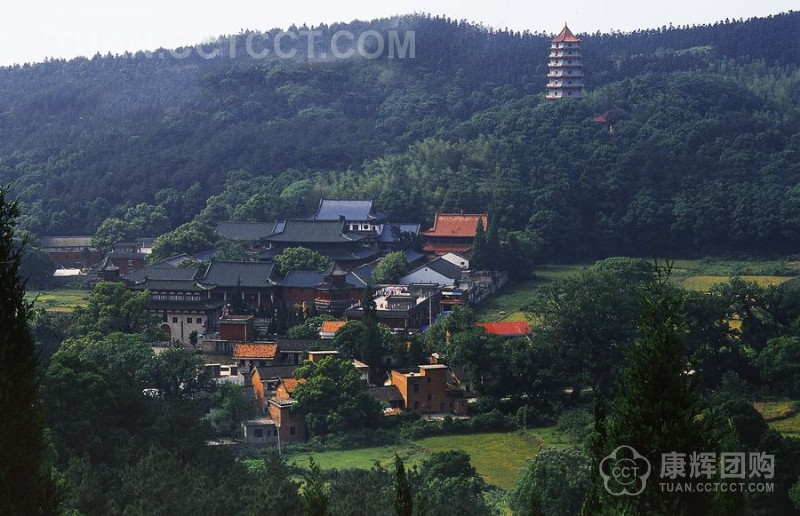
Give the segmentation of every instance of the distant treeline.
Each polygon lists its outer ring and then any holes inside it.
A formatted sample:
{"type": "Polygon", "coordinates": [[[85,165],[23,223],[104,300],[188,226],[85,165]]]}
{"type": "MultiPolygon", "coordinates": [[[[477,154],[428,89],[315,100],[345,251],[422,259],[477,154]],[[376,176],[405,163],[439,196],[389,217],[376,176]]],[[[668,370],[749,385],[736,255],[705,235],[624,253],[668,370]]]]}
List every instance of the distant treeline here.
{"type": "Polygon", "coordinates": [[[701,26],[582,36],[588,98],[583,102],[547,103],[543,98],[549,37],[501,31],[430,16],[413,16],[321,27],[316,41],[324,45],[336,31],[415,31],[415,57],[310,62],[302,50],[291,60],[258,60],[240,50],[230,59],[230,40],[220,39],[221,58],[205,59],[195,51],[182,60],[166,53],[95,57],[0,69],[0,183],[12,183],[25,208],[22,227],[38,235],[92,233],[108,218],[121,220],[154,210],[158,227],[136,226],[136,231],[159,232],[195,220],[208,226],[216,219],[260,220],[301,214],[321,196],[372,197],[378,209],[395,213],[402,219],[430,222],[436,210],[491,211],[500,227],[537,243],[541,255],[554,258],[599,256],[606,254],[785,254],[794,252],[800,226],[800,45],[800,12],[701,26]],[[607,122],[592,121],[603,114],[607,122]]]}

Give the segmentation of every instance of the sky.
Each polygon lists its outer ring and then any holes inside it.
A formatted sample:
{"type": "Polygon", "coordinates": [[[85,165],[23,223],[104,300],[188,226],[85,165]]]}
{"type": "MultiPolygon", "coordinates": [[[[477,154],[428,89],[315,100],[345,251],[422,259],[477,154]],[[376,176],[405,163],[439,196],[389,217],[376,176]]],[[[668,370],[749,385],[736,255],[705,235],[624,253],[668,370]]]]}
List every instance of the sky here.
{"type": "Polygon", "coordinates": [[[80,56],[175,47],[200,43],[221,35],[238,34],[242,29],[263,30],[300,25],[364,20],[418,12],[445,15],[454,19],[464,19],[500,29],[506,28],[522,31],[558,33],[566,20],[575,33],[618,30],[624,31],[668,25],[701,24],[721,20],[753,17],[800,9],[800,0],[551,0],[547,2],[540,0],[426,0],[383,1],[375,0],[285,0],[280,2],[266,0],[0,0],[0,65],[41,61],[47,58],[71,58],[80,56]]]}

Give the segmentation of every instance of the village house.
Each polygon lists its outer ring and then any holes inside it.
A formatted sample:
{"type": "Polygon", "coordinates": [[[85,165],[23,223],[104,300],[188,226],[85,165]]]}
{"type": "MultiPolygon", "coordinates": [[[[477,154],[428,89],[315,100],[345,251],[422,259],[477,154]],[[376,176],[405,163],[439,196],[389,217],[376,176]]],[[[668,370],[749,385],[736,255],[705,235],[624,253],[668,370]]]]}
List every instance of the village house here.
{"type": "MultiPolygon", "coordinates": [[[[439,302],[441,295],[438,286],[429,284],[417,285],[385,286],[378,290],[377,295],[374,299],[376,307],[375,315],[378,321],[395,331],[418,331],[430,325],[440,313],[441,309],[439,302]]],[[[346,320],[361,320],[363,316],[363,307],[359,305],[345,311],[346,320]]]]}
{"type": "Polygon", "coordinates": [[[277,344],[273,343],[239,343],[234,346],[233,358],[242,369],[252,369],[258,367],[266,367],[272,365],[275,359],[277,352],[277,344]]]}
{"type": "Polygon", "coordinates": [[[442,413],[450,413],[458,415],[465,415],[467,411],[466,399],[462,398],[462,392],[456,388],[448,385],[449,367],[440,363],[430,365],[420,365],[417,372],[403,372],[396,370],[391,371],[389,381],[390,385],[396,387],[403,399],[403,408],[422,414],[442,413]]]}

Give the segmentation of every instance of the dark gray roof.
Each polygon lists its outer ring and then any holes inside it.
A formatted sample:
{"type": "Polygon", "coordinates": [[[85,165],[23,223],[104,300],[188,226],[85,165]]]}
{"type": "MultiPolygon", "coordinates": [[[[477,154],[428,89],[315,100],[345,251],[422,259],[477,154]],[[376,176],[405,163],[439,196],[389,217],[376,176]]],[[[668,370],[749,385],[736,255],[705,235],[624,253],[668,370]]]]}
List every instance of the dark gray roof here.
{"type": "Polygon", "coordinates": [[[147,307],[150,310],[162,311],[177,310],[181,310],[204,311],[221,309],[225,304],[225,302],[220,300],[183,301],[175,301],[149,300],[147,307]]]}
{"type": "Polygon", "coordinates": [[[220,237],[230,240],[239,241],[257,241],[262,239],[275,233],[278,223],[274,221],[270,222],[220,222],[217,227],[216,232],[220,237]]]}
{"type": "Polygon", "coordinates": [[[450,279],[457,280],[461,278],[463,271],[460,267],[448,261],[441,258],[438,258],[416,269],[412,272],[422,269],[426,267],[437,272],[450,279]]]}
{"type": "Polygon", "coordinates": [[[102,261],[97,268],[98,271],[118,271],[121,269],[113,263],[107,256],[102,261]]]}
{"type": "Polygon", "coordinates": [[[166,262],[160,262],[155,264],[143,267],[122,277],[127,281],[136,283],[144,281],[147,278],[157,280],[189,280],[194,279],[198,272],[197,268],[179,268],[166,262]]]}
{"type": "Polygon", "coordinates": [[[206,292],[213,289],[215,285],[202,284],[194,280],[170,280],[145,278],[145,280],[129,286],[130,289],[135,290],[165,291],[180,292],[206,292]]]}
{"type": "Polygon", "coordinates": [[[408,249],[404,251],[406,260],[410,265],[424,258],[426,254],[418,252],[412,249],[408,249]]]}
{"type": "Polygon", "coordinates": [[[376,399],[390,404],[393,402],[403,402],[403,398],[396,386],[392,385],[388,386],[376,386],[368,387],[367,392],[376,399]]]}
{"type": "Polygon", "coordinates": [[[321,220],[317,221],[303,220],[292,220],[286,222],[282,231],[264,239],[268,241],[273,242],[291,243],[301,245],[304,243],[325,244],[338,244],[362,240],[366,236],[355,233],[345,233],[343,223],[337,220],[333,221],[321,220]]]}
{"type": "Polygon", "coordinates": [[[418,235],[421,229],[420,224],[404,223],[387,223],[382,225],[380,234],[379,235],[379,241],[383,243],[394,243],[399,241],[399,233],[409,233],[414,236],[418,235]]]}
{"type": "Polygon", "coordinates": [[[203,278],[204,282],[226,287],[234,287],[238,285],[242,287],[253,287],[253,288],[274,286],[277,284],[272,278],[275,272],[275,264],[271,262],[244,262],[222,261],[213,261],[209,266],[203,278]]]}
{"type": "Polygon", "coordinates": [[[317,212],[314,216],[315,220],[324,221],[339,221],[341,216],[347,221],[367,221],[380,220],[386,216],[373,212],[372,200],[343,200],[321,199],[317,212]]]}
{"type": "Polygon", "coordinates": [[[354,269],[349,273],[347,281],[360,286],[361,285],[374,284],[373,275],[374,269],[377,262],[370,262],[370,263],[362,265],[354,269]]]}
{"type": "Polygon", "coordinates": [[[323,273],[318,271],[294,270],[287,273],[282,283],[283,287],[296,288],[311,288],[323,282],[323,273]]]}

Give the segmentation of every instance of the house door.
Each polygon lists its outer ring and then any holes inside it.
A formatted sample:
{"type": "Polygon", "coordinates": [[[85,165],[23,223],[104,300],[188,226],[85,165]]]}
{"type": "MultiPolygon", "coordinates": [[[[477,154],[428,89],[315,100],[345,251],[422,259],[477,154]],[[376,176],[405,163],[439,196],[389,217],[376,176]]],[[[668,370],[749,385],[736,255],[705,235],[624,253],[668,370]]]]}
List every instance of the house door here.
{"type": "Polygon", "coordinates": [[[172,334],[171,327],[167,324],[161,324],[161,329],[165,336],[166,340],[171,342],[172,338],[171,332],[172,334]]]}

